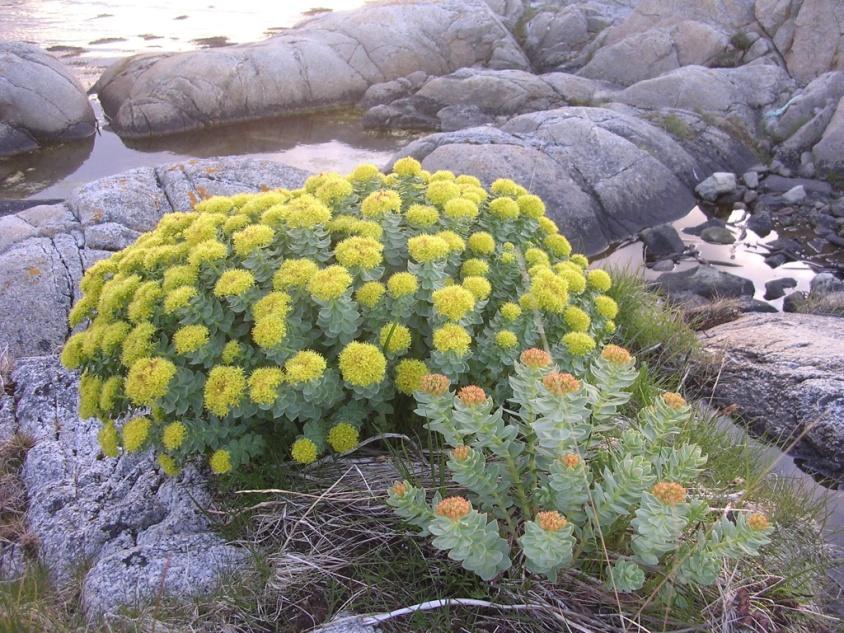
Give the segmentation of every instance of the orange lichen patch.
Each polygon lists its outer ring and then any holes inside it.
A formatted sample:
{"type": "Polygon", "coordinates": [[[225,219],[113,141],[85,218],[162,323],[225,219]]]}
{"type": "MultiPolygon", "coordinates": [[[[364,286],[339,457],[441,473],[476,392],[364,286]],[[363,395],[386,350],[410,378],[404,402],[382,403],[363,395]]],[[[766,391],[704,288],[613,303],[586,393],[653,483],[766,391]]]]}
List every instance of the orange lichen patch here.
{"type": "Polygon", "coordinates": [[[262,192],[266,192],[270,191],[270,187],[265,184],[260,184],[259,186],[259,190],[262,192]]]}
{"type": "Polygon", "coordinates": [[[26,267],[26,271],[30,276],[34,277],[39,276],[43,273],[42,272],[39,268],[34,266],[26,267]]]}
{"type": "Polygon", "coordinates": [[[205,173],[209,175],[219,172],[219,168],[215,167],[209,167],[205,169],[205,173]]]}
{"type": "Polygon", "coordinates": [[[206,199],[211,197],[211,195],[204,186],[198,186],[196,189],[198,193],[202,199],[206,199]]]}
{"type": "Polygon", "coordinates": [[[429,374],[422,377],[420,384],[420,390],[425,393],[434,396],[441,396],[446,393],[450,385],[450,380],[445,376],[441,374],[429,374]]]}
{"type": "Polygon", "coordinates": [[[568,521],[558,511],[545,511],[543,512],[539,512],[536,517],[536,522],[543,530],[551,532],[556,532],[564,528],[568,525],[568,521]]]}
{"type": "Polygon", "coordinates": [[[752,513],[747,520],[748,526],[755,530],[761,531],[767,529],[770,525],[768,518],[764,514],[760,513],[752,513]]]}
{"type": "Polygon", "coordinates": [[[560,458],[564,465],[568,469],[574,469],[578,467],[582,462],[581,458],[578,454],[574,453],[570,453],[565,455],[560,458]]]}
{"type": "Polygon", "coordinates": [[[601,355],[604,359],[615,364],[628,364],[633,358],[627,349],[616,345],[610,344],[603,348],[601,355]]]}
{"type": "Polygon", "coordinates": [[[435,509],[435,513],[439,516],[447,517],[455,522],[468,515],[472,508],[471,503],[465,498],[458,496],[446,498],[438,503],[435,509]]]}
{"type": "Polygon", "coordinates": [[[666,505],[673,506],[683,502],[686,497],[686,489],[681,485],[674,482],[662,481],[654,485],[651,492],[657,499],[666,505]]]}
{"type": "Polygon", "coordinates": [[[455,460],[459,462],[465,461],[469,456],[471,451],[470,447],[463,445],[455,447],[452,451],[452,455],[455,460]]]}
{"type": "Polygon", "coordinates": [[[665,404],[669,407],[673,409],[680,409],[686,406],[687,402],[680,394],[673,392],[667,392],[662,394],[662,399],[665,404]]]}
{"type": "Polygon", "coordinates": [[[559,396],[563,396],[578,391],[582,383],[569,373],[553,372],[544,377],[542,382],[546,389],[553,394],[559,396]]]}
{"type": "Polygon", "coordinates": [[[192,208],[195,207],[199,200],[192,191],[188,191],[187,193],[189,200],[189,202],[192,208]]]}
{"type": "Polygon", "coordinates": [[[406,483],[396,481],[391,487],[390,491],[395,495],[400,497],[405,495],[407,491],[406,483]]]}
{"type": "Polygon", "coordinates": [[[522,352],[520,356],[520,362],[528,367],[537,368],[544,368],[550,365],[552,360],[550,354],[538,348],[531,348],[522,352]]]}
{"type": "Polygon", "coordinates": [[[483,389],[474,385],[469,385],[460,389],[458,393],[458,397],[466,406],[477,406],[484,403],[487,399],[487,395],[483,389]]]}

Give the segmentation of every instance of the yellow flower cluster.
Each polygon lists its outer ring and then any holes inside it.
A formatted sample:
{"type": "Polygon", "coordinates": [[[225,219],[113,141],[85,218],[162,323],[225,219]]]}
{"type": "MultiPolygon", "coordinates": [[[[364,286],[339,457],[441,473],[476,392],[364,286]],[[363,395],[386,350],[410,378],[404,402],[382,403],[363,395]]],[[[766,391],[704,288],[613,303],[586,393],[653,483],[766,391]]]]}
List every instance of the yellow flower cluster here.
{"type": "Polygon", "coordinates": [[[416,261],[420,263],[429,263],[443,260],[447,258],[450,251],[448,243],[443,238],[432,235],[422,235],[413,237],[408,240],[408,250],[411,257],[416,261]]]}
{"type": "Polygon", "coordinates": [[[381,382],[385,379],[386,365],[386,359],[378,348],[369,343],[351,342],[343,349],[338,358],[340,370],[344,381],[354,386],[367,387],[381,382]]]}
{"type": "Polygon", "coordinates": [[[357,428],[346,422],[342,422],[333,426],[329,431],[327,439],[328,443],[335,452],[344,453],[353,450],[358,446],[359,440],[359,432],[357,428]]]}
{"type": "Polygon", "coordinates": [[[435,330],[433,334],[433,343],[436,350],[443,353],[451,352],[459,356],[464,356],[469,352],[469,348],[472,339],[468,331],[464,328],[457,324],[449,323],[435,330]]]}
{"type": "Polygon", "coordinates": [[[285,363],[286,381],[292,384],[297,384],[311,382],[322,377],[327,365],[325,358],[317,352],[310,350],[305,350],[297,353],[285,363]]]}

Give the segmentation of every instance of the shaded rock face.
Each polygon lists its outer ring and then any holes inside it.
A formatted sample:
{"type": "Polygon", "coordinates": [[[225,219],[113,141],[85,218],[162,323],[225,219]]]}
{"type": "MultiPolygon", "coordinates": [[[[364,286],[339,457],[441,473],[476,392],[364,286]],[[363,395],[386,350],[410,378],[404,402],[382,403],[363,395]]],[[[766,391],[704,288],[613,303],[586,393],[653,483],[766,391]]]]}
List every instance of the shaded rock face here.
{"type": "Polygon", "coordinates": [[[832,477],[844,480],[844,320],[833,317],[782,313],[767,315],[751,315],[706,331],[701,337],[705,348],[723,358],[720,376],[714,388],[714,396],[720,405],[737,404],[741,416],[751,422],[756,431],[788,443],[805,433],[796,447],[796,452],[807,457],[811,466],[832,477]]]}
{"type": "Polygon", "coordinates": [[[246,563],[247,553],[229,545],[211,531],[204,510],[211,502],[207,480],[191,465],[175,480],[160,474],[149,454],[125,455],[117,459],[102,459],[97,441],[98,421],[78,419],[78,387],[76,378],[62,369],[55,357],[33,357],[21,361],[14,373],[16,430],[35,441],[24,462],[22,476],[29,502],[27,524],[39,541],[39,558],[59,586],[71,581],[84,568],[82,606],[90,620],[124,607],[147,603],[162,596],[197,596],[213,590],[225,573],[246,563]]]}
{"type": "Polygon", "coordinates": [[[33,150],[47,144],[89,137],[96,132],[96,118],[83,88],[63,64],[34,45],[14,42],[0,42],[0,156],[6,156],[33,150]]]}
{"type": "Polygon", "coordinates": [[[440,76],[463,67],[481,65],[497,68],[528,68],[528,60],[497,15],[481,0],[433,0],[414,3],[382,3],[347,12],[328,13],[305,21],[291,31],[259,43],[159,56],[135,56],[116,64],[102,76],[95,87],[115,130],[124,137],[137,137],[174,132],[230,122],[354,104],[372,84],[398,79],[418,70],[440,76]]]}
{"type": "Polygon", "coordinates": [[[306,172],[278,163],[256,159],[229,158],[191,161],[154,168],[140,168],[89,183],[75,191],[65,204],[39,206],[0,218],[0,347],[7,345],[13,356],[41,355],[56,352],[68,335],[67,314],[79,294],[78,285],[84,270],[94,262],[130,244],[143,232],[153,228],[163,214],[175,210],[188,210],[202,198],[277,187],[298,187],[305,181],[306,172]]]}
{"type": "Polygon", "coordinates": [[[630,113],[604,108],[566,107],[521,115],[511,119],[500,128],[483,127],[427,136],[408,145],[399,155],[411,155],[422,161],[427,170],[446,169],[475,175],[488,183],[499,177],[510,177],[539,195],[545,200],[550,215],[577,248],[591,254],[601,251],[612,241],[637,233],[640,229],[680,217],[695,205],[691,191],[697,182],[695,174],[706,170],[709,162],[737,161],[746,167],[754,160],[743,147],[721,131],[709,126],[696,115],[686,115],[688,136],[684,140],[690,150],[666,131],[630,113]]]}
{"type": "Polygon", "coordinates": [[[672,300],[679,302],[693,302],[694,296],[706,300],[748,298],[753,296],[755,288],[752,281],[732,274],[721,271],[711,265],[700,265],[685,271],[661,274],[654,284],[662,289],[672,300]]]}

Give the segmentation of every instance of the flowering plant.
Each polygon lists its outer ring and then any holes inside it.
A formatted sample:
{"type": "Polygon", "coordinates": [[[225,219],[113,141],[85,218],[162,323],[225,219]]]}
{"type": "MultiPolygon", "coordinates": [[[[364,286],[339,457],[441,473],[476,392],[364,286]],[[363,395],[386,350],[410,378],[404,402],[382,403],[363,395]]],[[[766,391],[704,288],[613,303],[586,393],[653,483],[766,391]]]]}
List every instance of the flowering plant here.
{"type": "Polygon", "coordinates": [[[506,377],[520,347],[550,343],[572,369],[613,330],[617,306],[605,293],[612,281],[603,270],[586,271],[587,259],[575,253],[549,217],[541,200],[510,180],[496,180],[487,191],[475,177],[425,172],[413,158],[404,158],[386,176],[370,165],[359,166],[348,178],[328,173],[308,178],[303,188],[205,199],[191,211],[170,213],[128,248],[89,267],[81,283],[83,295],[69,314],[70,327],[86,326],[68,338],[61,357],[66,367],[81,370],[80,415],[101,419],[100,443],[107,456],[155,448],[161,468],[172,474],[189,455],[209,454],[212,471],[223,474],[261,454],[268,442],[282,442],[296,462],[310,463],[330,449],[342,453],[354,448],[363,434],[386,427],[403,407],[412,412],[412,395],[424,375],[434,372],[494,389],[500,397],[510,396],[506,377]]]}
{"type": "Polygon", "coordinates": [[[632,419],[621,416],[620,409],[631,399],[628,389],[637,376],[634,358],[623,348],[610,344],[579,358],[583,379],[561,371],[550,353],[534,348],[521,353],[509,381],[512,397],[507,408],[496,407],[483,389],[472,384],[452,393],[448,377],[434,374],[424,377],[416,394],[417,412],[427,419],[426,427],[440,434],[451,448],[446,468],[466,496],[441,497],[438,492],[429,506],[424,491],[407,481],[398,482],[389,490],[387,503],[402,517],[433,537],[433,545],[487,581],[511,567],[514,560],[523,562],[526,569],[555,581],[558,571],[574,566],[601,575],[611,590],[628,593],[643,588],[648,578],[686,584],[707,585],[715,582],[724,560],[753,555],[767,542],[771,528],[764,514],[740,512],[735,522],[726,516],[716,517],[704,501],[688,493],[707,461],[699,446],[679,440],[693,413],[679,393],[664,393],[632,419]]]}

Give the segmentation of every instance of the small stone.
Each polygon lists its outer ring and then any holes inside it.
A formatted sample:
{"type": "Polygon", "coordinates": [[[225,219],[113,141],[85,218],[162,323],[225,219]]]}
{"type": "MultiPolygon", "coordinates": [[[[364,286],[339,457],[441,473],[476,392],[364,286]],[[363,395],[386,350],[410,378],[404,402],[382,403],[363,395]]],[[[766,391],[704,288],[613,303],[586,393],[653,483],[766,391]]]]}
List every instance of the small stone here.
{"type": "Polygon", "coordinates": [[[782,195],[783,200],[784,200],[790,204],[794,204],[798,203],[802,201],[806,198],[806,193],[805,189],[803,185],[799,185],[790,189],[782,195]]]}
{"type": "Polygon", "coordinates": [[[770,210],[763,208],[750,216],[747,222],[747,228],[761,237],[767,236],[773,229],[773,221],[770,210]]]}
{"type": "Polygon", "coordinates": [[[711,265],[700,265],[688,270],[679,272],[662,274],[655,282],[660,287],[672,298],[690,294],[710,300],[724,298],[752,297],[755,290],[753,282],[742,277],[721,271],[711,265]]]}
{"type": "Polygon", "coordinates": [[[764,258],[764,263],[772,268],[777,268],[788,262],[789,260],[785,254],[781,253],[775,253],[764,258]]]}
{"type": "Polygon", "coordinates": [[[811,280],[810,285],[811,294],[821,296],[833,293],[844,292],[844,280],[841,280],[831,273],[827,272],[823,272],[818,274],[811,280]]]}
{"type": "Polygon", "coordinates": [[[643,230],[639,236],[645,247],[646,261],[653,261],[680,256],[685,250],[685,245],[680,237],[674,227],[668,224],[663,224],[643,230]]]}
{"type": "Polygon", "coordinates": [[[675,267],[675,263],[670,259],[666,259],[655,262],[650,268],[654,271],[661,272],[671,272],[675,267]]]}
{"type": "Polygon", "coordinates": [[[813,160],[811,152],[804,152],[801,156],[801,161],[798,170],[798,175],[805,178],[814,178],[816,174],[816,169],[813,160]]]}
{"type": "Polygon", "coordinates": [[[772,280],[765,283],[765,291],[764,298],[767,300],[773,300],[785,296],[785,290],[796,287],[797,283],[794,278],[787,277],[772,280]]]}
{"type": "Polygon", "coordinates": [[[700,236],[704,230],[711,227],[720,228],[726,228],[726,222],[718,218],[709,218],[704,222],[698,225],[691,227],[685,227],[682,232],[690,235],[700,236]]]}
{"type": "Polygon", "coordinates": [[[742,174],[742,179],[745,185],[750,189],[754,189],[758,186],[759,182],[759,176],[758,172],[754,171],[749,171],[742,174]]]}
{"type": "Polygon", "coordinates": [[[748,189],[745,193],[743,199],[747,204],[753,203],[758,198],[758,194],[756,191],[748,189]]]}
{"type": "Polygon", "coordinates": [[[791,313],[800,312],[802,307],[806,302],[806,298],[803,292],[792,292],[783,299],[783,311],[791,313]]]}
{"type": "Polygon", "coordinates": [[[725,228],[711,227],[702,231],[700,236],[702,240],[709,243],[727,245],[732,244],[736,241],[732,232],[725,228]]]}
{"type": "Polygon", "coordinates": [[[695,187],[696,193],[703,199],[707,201],[714,202],[718,197],[735,192],[737,187],[736,177],[734,173],[726,172],[715,172],[695,187]]]}

